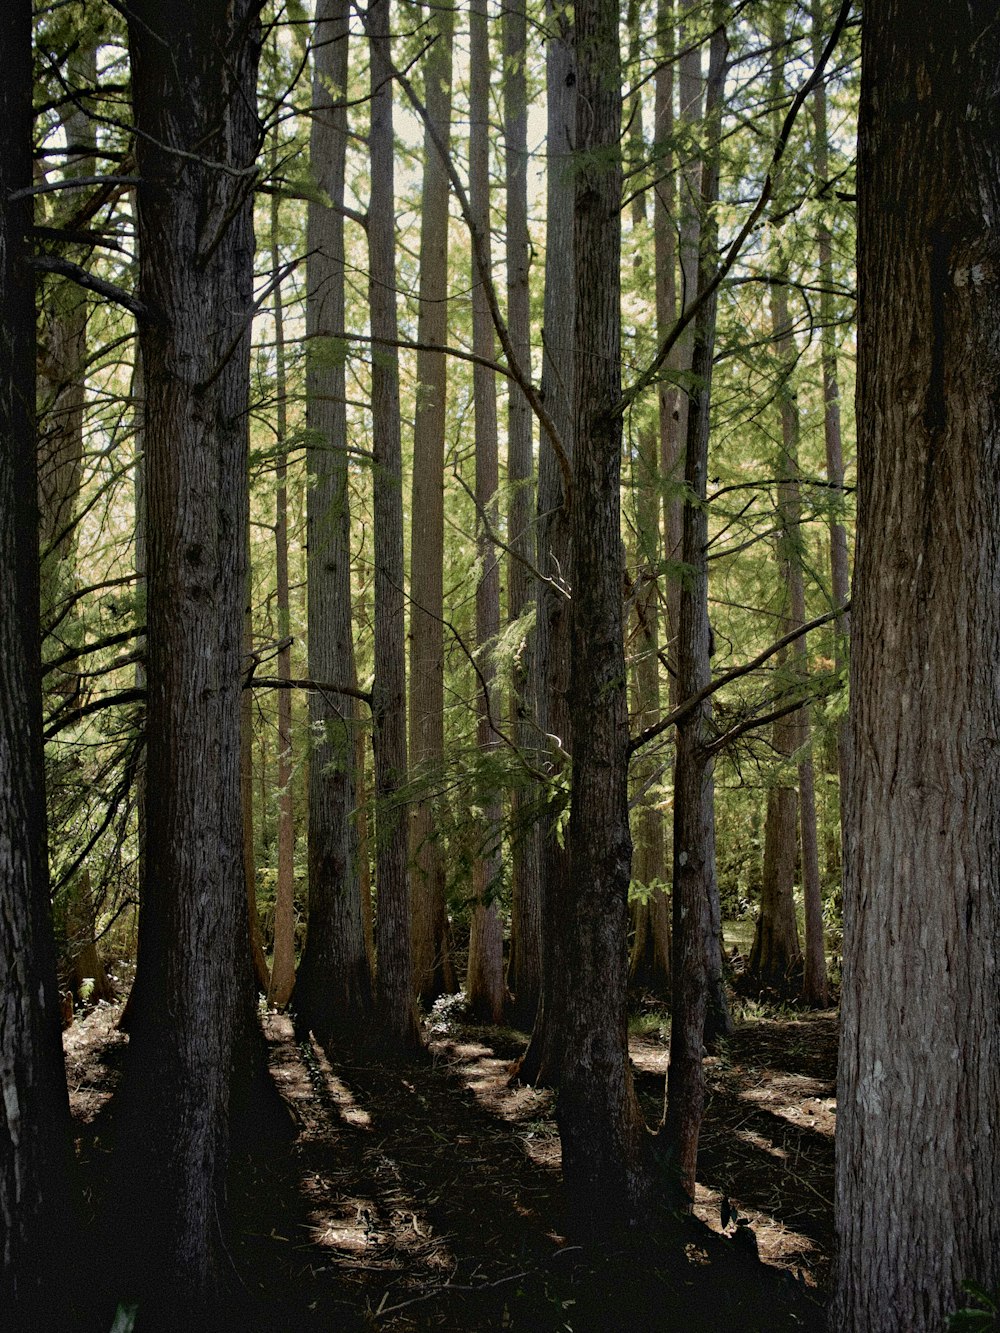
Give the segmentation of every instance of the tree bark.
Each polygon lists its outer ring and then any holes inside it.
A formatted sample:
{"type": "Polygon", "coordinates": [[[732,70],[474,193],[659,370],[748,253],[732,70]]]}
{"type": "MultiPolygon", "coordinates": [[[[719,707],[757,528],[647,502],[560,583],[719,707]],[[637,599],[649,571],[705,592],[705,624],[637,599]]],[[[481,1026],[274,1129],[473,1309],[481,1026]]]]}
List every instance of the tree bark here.
{"type": "Polygon", "coordinates": [[[28,0],[13,0],[0,11],[0,48],[3,52],[0,109],[4,130],[0,140],[0,480],[0,828],[0,1194],[0,1305],[14,1333],[67,1327],[59,1269],[67,1253],[69,1111],[60,1035],[59,1010],[49,898],[42,729],[38,546],[38,477],[35,432],[35,310],[28,241],[32,220],[31,199],[9,200],[10,193],[30,188],[32,180],[32,11],[28,0]]]}
{"type": "Polygon", "coordinates": [[[647,1134],[634,1089],[628,1054],[626,946],[631,849],[628,810],[628,721],[623,636],[620,517],[621,417],[615,410],[620,396],[620,269],[622,168],[619,141],[622,105],[618,9],[610,0],[576,0],[577,97],[574,224],[576,369],[574,487],[571,512],[573,591],[570,710],[574,743],[568,840],[571,878],[560,883],[552,914],[565,941],[557,984],[562,990],[560,1035],[565,1043],[556,1109],[572,1223],[582,1232],[605,1231],[643,1216],[651,1190],[647,1134]]]}
{"type": "MultiPolygon", "coordinates": [[[[438,833],[433,792],[444,765],[444,633],[443,614],[444,508],[444,466],[446,425],[447,359],[443,353],[425,350],[417,352],[417,392],[413,438],[410,591],[410,700],[409,733],[411,780],[428,784],[432,790],[417,796],[412,805],[410,836],[412,872],[414,977],[417,997],[426,1009],[441,995],[457,990],[446,905],[444,849],[438,833]]],[[[424,130],[424,174],[421,209],[418,343],[443,346],[448,338],[448,265],[449,177],[429,127],[424,130]]],[[[426,57],[424,98],[429,122],[445,147],[450,144],[454,11],[449,5],[433,9],[429,21],[437,36],[426,57]]]]}
{"type": "Polygon", "coordinates": [[[837,1279],[831,1326],[846,1333],[922,1333],[943,1328],[967,1278],[994,1292],[1000,1282],[1000,1166],[995,1125],[1000,1089],[1000,1038],[996,943],[1000,922],[1000,750],[1000,343],[1000,230],[1000,28],[992,0],[948,8],[947,24],[928,0],[872,0],[863,9],[859,160],[858,534],[852,620],[850,781],[845,869],[844,968],[836,1171],[837,1279]]]}
{"type": "MultiPolygon", "coordinates": [[[[564,1046],[561,1012],[564,931],[555,911],[570,873],[568,850],[558,828],[565,816],[572,737],[568,700],[572,573],[568,499],[555,451],[544,431],[539,444],[538,509],[538,563],[545,581],[537,584],[536,640],[533,661],[537,723],[549,782],[540,816],[541,915],[543,924],[541,997],[530,1042],[516,1074],[527,1083],[557,1085],[564,1046]]],[[[574,143],[577,93],[572,31],[564,13],[551,4],[546,9],[548,33],[546,52],[547,114],[546,250],[544,287],[542,395],[568,461],[574,456],[576,351],[575,342],[574,184],[571,151],[574,143]]]]}
{"type": "Polygon", "coordinates": [[[166,13],[155,0],[136,0],[128,14],[139,175],[140,291],[151,316],[139,327],[146,387],[145,429],[148,499],[148,727],[146,817],[148,856],[140,913],[137,995],[123,1096],[124,1185],[128,1223],[127,1283],[149,1309],[148,1326],[174,1327],[182,1309],[192,1324],[211,1326],[221,1286],[219,1228],[224,1209],[230,1084],[249,988],[240,790],[241,648],[246,577],[247,423],[253,264],[252,191],[259,140],[254,94],[259,46],[256,3],[239,0],[224,10],[184,0],[166,13]]]}
{"type": "MultiPolygon", "coordinates": [[[[710,1006],[724,1004],[717,968],[719,952],[718,891],[716,882],[713,760],[709,752],[711,703],[707,700],[677,727],[674,802],[673,957],[673,997],[665,1133],[677,1163],[682,1191],[693,1199],[698,1142],[704,1105],[703,1043],[707,1027],[724,1027],[729,1017],[725,1008],[711,1021],[710,1006]]],[[[711,629],[708,613],[707,518],[705,503],[708,463],[709,419],[717,301],[712,295],[695,318],[691,392],[688,405],[685,480],[694,503],[685,504],[682,557],[689,570],[681,588],[678,654],[678,695],[682,702],[699,692],[711,679],[711,629]]],[[[718,118],[727,57],[727,38],[722,26],[711,36],[708,119],[714,124],[716,150],[707,156],[701,189],[704,206],[718,197],[718,118]]],[[[715,228],[707,224],[702,230],[698,284],[706,286],[715,262],[715,228]]]]}
{"type": "MultiPolygon", "coordinates": [[[[350,6],[347,0],[320,0],[316,13],[310,158],[317,185],[326,199],[311,201],[308,208],[306,297],[308,471],[312,480],[307,493],[308,668],[312,680],[353,683],[355,675],[352,617],[345,369],[341,339],[344,326],[344,194],[350,6]]],[[[369,1035],[374,1004],[359,885],[356,772],[361,766],[356,752],[352,701],[317,690],[310,693],[310,726],[315,739],[309,761],[308,896],[307,936],[291,1002],[298,1024],[326,1044],[355,1046],[369,1035]]]]}
{"type": "MultiPolygon", "coordinates": [[[[489,773],[490,757],[499,742],[493,722],[498,704],[495,663],[492,656],[500,625],[500,594],[499,567],[492,536],[497,528],[498,455],[495,374],[485,365],[477,362],[473,368],[475,428],[475,493],[477,512],[476,644],[479,679],[476,695],[478,747],[482,758],[482,780],[477,802],[482,810],[473,867],[473,904],[467,982],[467,999],[471,1012],[485,1022],[500,1023],[508,1000],[503,969],[503,937],[495,900],[500,888],[500,827],[502,810],[499,793],[489,773]]],[[[470,0],[470,220],[479,235],[481,251],[489,267],[490,243],[489,115],[490,67],[486,0],[470,0]]],[[[474,262],[472,280],[473,353],[489,361],[494,358],[493,324],[483,280],[477,277],[474,262]]]]}
{"type": "Polygon", "coordinates": [[[376,820],[376,1006],[383,1037],[393,1053],[405,1054],[421,1047],[413,998],[410,893],[407,850],[408,818],[399,792],[407,778],[405,698],[405,623],[401,439],[397,342],[392,64],[390,51],[389,0],[371,0],[367,20],[371,61],[370,135],[371,187],[368,224],[370,321],[373,339],[371,408],[373,425],[375,562],[375,670],[373,690],[376,820]]]}
{"type": "MultiPolygon", "coordinates": [[[[512,0],[503,10],[505,154],[507,217],[506,250],[509,334],[520,366],[530,367],[531,339],[529,275],[530,255],[527,209],[527,15],[524,0],[512,0]]],[[[511,933],[507,985],[513,993],[513,1022],[530,1032],[540,1001],[542,957],[541,879],[539,825],[531,813],[531,793],[516,785],[511,793],[512,859],[511,886],[511,933]]],[[[528,565],[536,562],[535,537],[531,519],[533,503],[532,412],[524,392],[512,382],[508,391],[507,462],[509,497],[507,521],[510,552],[507,564],[508,620],[513,626],[529,614],[535,598],[528,565]]],[[[515,740],[524,754],[536,751],[532,657],[536,647],[533,629],[524,634],[515,659],[511,679],[511,710],[515,740]]]]}

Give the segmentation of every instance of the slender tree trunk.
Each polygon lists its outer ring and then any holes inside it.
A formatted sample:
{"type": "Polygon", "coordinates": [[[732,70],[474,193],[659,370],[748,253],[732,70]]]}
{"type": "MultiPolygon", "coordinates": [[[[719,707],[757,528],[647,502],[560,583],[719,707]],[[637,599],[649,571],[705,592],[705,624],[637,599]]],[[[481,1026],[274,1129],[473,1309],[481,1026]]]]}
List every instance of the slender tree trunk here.
{"type": "Polygon", "coordinates": [[[565,989],[559,1009],[565,1045],[556,1108],[562,1148],[563,1171],[573,1222],[582,1231],[604,1231],[642,1216],[651,1189],[646,1132],[633,1084],[628,1054],[626,942],[631,851],[628,811],[628,721],[623,643],[620,517],[621,417],[615,410],[620,396],[620,220],[622,173],[619,141],[622,105],[618,10],[607,0],[576,0],[577,100],[574,228],[577,362],[575,456],[571,519],[574,581],[570,703],[574,741],[572,793],[568,834],[572,875],[553,904],[558,927],[566,939],[558,985],[565,989]]]}
{"type": "Polygon", "coordinates": [[[136,0],[128,13],[139,174],[140,292],[152,315],[139,328],[146,384],[145,430],[148,494],[148,642],[147,861],[140,915],[137,996],[123,1098],[124,1187],[127,1197],[128,1285],[146,1299],[149,1327],[175,1327],[182,1306],[187,1324],[210,1326],[221,1283],[219,1227],[224,1210],[230,1083],[249,987],[240,790],[241,647],[246,576],[247,417],[253,264],[252,193],[259,127],[254,106],[258,42],[255,4],[241,0],[222,11],[185,0],[166,14],[154,0],[136,0]]]}
{"type": "Polygon", "coordinates": [[[990,0],[949,8],[946,24],[927,0],[872,0],[863,9],[859,160],[858,536],[854,586],[843,990],[836,1168],[837,1281],[830,1326],[847,1333],[926,1333],[943,1328],[968,1279],[994,1293],[1000,1281],[1000,1162],[995,1131],[1000,1085],[1000,1033],[996,943],[1000,926],[1000,749],[1000,344],[1000,231],[1000,25],[990,0]]]}
{"type": "MultiPolygon", "coordinates": [[[[636,538],[635,608],[633,685],[635,730],[640,730],[660,717],[659,647],[660,639],[658,575],[661,567],[663,543],[660,522],[659,434],[656,419],[641,420],[632,469],[636,538]]],[[[645,891],[631,911],[635,930],[629,970],[630,985],[662,998],[670,998],[670,949],[669,904],[664,885],[667,877],[663,814],[655,800],[659,760],[643,757],[632,764],[631,781],[641,795],[633,819],[635,847],[633,878],[645,891]]],[[[639,0],[630,0],[627,25],[630,35],[630,62],[635,79],[639,77],[641,21],[639,0]]],[[[635,161],[645,156],[641,91],[628,115],[630,142],[635,161]]],[[[637,192],[632,203],[632,231],[645,240],[647,217],[645,192],[637,192]]],[[[638,245],[634,261],[637,271],[643,264],[638,245]]]]}
{"type": "MultiPolygon", "coordinates": [[[[572,572],[568,499],[555,451],[544,432],[539,444],[538,511],[538,562],[546,581],[538,583],[534,666],[537,721],[551,787],[540,820],[543,942],[541,999],[529,1045],[517,1073],[526,1083],[558,1084],[564,1045],[561,1013],[564,933],[555,905],[564,898],[570,873],[568,850],[558,828],[565,815],[572,736],[568,702],[572,572]]],[[[577,94],[572,34],[564,13],[551,4],[546,10],[549,36],[546,51],[547,115],[547,246],[545,260],[542,389],[546,407],[559,435],[567,460],[574,455],[576,350],[575,341],[574,180],[571,153],[574,144],[577,94]]]]}
{"type": "MultiPolygon", "coordinates": [[[[290,689],[278,690],[277,772],[278,802],[277,873],[273,957],[267,999],[271,1006],[281,1009],[287,1005],[295,984],[294,833],[292,781],[292,698],[290,689]]],[[[276,409],[276,494],[275,539],[277,628],[279,643],[277,666],[279,679],[291,678],[287,474],[288,468],[284,317],[280,278],[281,262],[278,237],[279,217],[279,197],[271,195],[270,224],[275,337],[276,409]]],[[[276,149],[271,160],[276,162],[276,149]]]]}
{"type": "MultiPolygon", "coordinates": [[[[354,685],[345,371],[341,340],[344,327],[344,192],[350,4],[345,0],[320,0],[316,13],[310,158],[318,186],[331,203],[311,201],[308,213],[306,298],[308,471],[312,480],[307,493],[308,668],[311,679],[354,685]]],[[[314,740],[309,762],[308,897],[307,935],[292,1001],[298,1023],[325,1043],[355,1046],[370,1034],[373,1001],[369,957],[366,949],[358,868],[356,772],[363,772],[363,757],[356,754],[353,701],[318,690],[310,694],[310,724],[314,740]]]]}
{"type": "MultiPolygon", "coordinates": [[[[498,458],[495,374],[478,362],[473,368],[474,388],[478,582],[476,592],[476,638],[480,685],[477,691],[477,744],[485,761],[498,745],[494,722],[498,701],[495,664],[492,656],[500,625],[499,567],[492,536],[497,527],[498,458]]],[[[507,997],[503,968],[503,937],[495,900],[500,883],[500,796],[486,772],[479,801],[483,811],[473,871],[474,905],[470,936],[467,993],[470,1010],[484,1021],[499,1023],[503,1018],[507,997]]],[[[487,261],[490,253],[489,111],[490,69],[486,0],[470,0],[470,209],[487,261]]],[[[472,273],[473,353],[492,361],[495,352],[492,320],[485,287],[472,273]]]]}
{"type": "MultiPolygon", "coordinates": [[[[527,18],[524,0],[512,0],[503,10],[505,153],[507,215],[506,253],[509,333],[520,365],[530,367],[530,250],[527,214],[527,18]]],[[[512,921],[507,983],[514,996],[513,1018],[520,1028],[530,1030],[538,1008],[541,984],[542,931],[539,826],[530,813],[531,796],[516,785],[511,795],[512,855],[512,921]]],[[[507,561],[508,621],[515,625],[530,611],[534,599],[531,576],[525,561],[535,564],[536,555],[532,513],[532,412],[520,387],[509,385],[507,459],[509,498],[507,521],[511,553],[507,561]]],[[[524,635],[511,674],[511,704],[515,741],[525,754],[537,750],[534,722],[533,674],[534,632],[524,635]]]]}
{"type": "MultiPolygon", "coordinates": [[[[412,867],[414,977],[417,997],[427,1009],[439,995],[456,991],[446,908],[444,850],[438,833],[433,793],[444,765],[444,645],[443,630],[444,488],[447,376],[447,359],[443,353],[424,350],[417,352],[418,387],[413,436],[410,591],[410,695],[409,742],[412,779],[432,787],[413,801],[410,831],[412,867]]],[[[418,343],[442,346],[448,338],[448,256],[449,178],[430,129],[425,129],[420,251],[418,343]]],[[[437,37],[427,54],[424,96],[428,117],[440,141],[447,146],[450,140],[454,11],[449,5],[431,10],[430,24],[437,37]]]]}
{"type": "MultiPolygon", "coordinates": [[[[703,1042],[713,1002],[718,1005],[722,987],[714,975],[719,952],[715,850],[713,757],[708,753],[710,704],[707,700],[677,728],[674,804],[673,979],[672,1019],[665,1130],[679,1169],[681,1189],[693,1199],[697,1152],[704,1102],[703,1042]]],[[[688,408],[685,480],[694,503],[685,505],[682,555],[689,572],[681,590],[678,656],[678,695],[683,702],[701,689],[711,680],[711,630],[708,613],[707,518],[705,507],[716,299],[708,299],[694,322],[692,385],[688,408]]],[[[721,26],[712,34],[707,118],[714,127],[716,149],[707,156],[701,197],[706,207],[718,196],[718,125],[727,54],[726,32],[721,26]]],[[[715,259],[715,229],[707,224],[702,233],[699,284],[707,284],[715,259]]],[[[724,1009],[715,1019],[721,1027],[728,1017],[724,1009]]]]}
{"type": "Polygon", "coordinates": [[[59,1316],[63,1293],[58,1270],[65,1258],[67,1241],[69,1110],[60,1037],[54,949],[49,903],[39,642],[38,481],[34,417],[35,385],[35,309],[28,243],[32,221],[32,199],[10,200],[11,192],[29,189],[32,182],[32,12],[27,0],[13,0],[0,11],[0,48],[4,52],[0,99],[4,130],[0,143],[0,332],[0,780],[0,1124],[0,1299],[5,1321],[17,1333],[69,1326],[59,1316]]]}
{"type": "Polygon", "coordinates": [[[372,389],[375,555],[375,673],[373,690],[376,820],[376,1006],[384,1037],[395,1052],[416,1050],[421,1042],[413,1000],[410,895],[407,849],[408,823],[400,792],[407,775],[405,700],[405,624],[401,440],[396,309],[392,83],[389,26],[389,0],[371,0],[367,18],[371,59],[370,135],[371,185],[368,226],[370,323],[373,338],[372,389]]]}

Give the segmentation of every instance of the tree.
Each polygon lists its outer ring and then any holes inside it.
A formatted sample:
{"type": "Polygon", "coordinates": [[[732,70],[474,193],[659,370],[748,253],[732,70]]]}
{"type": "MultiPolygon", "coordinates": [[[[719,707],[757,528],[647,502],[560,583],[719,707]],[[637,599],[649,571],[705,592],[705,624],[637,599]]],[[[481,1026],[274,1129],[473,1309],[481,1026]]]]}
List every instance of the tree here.
{"type": "Polygon", "coordinates": [[[240,788],[240,710],[247,539],[247,419],[253,266],[252,195],[260,141],[255,99],[259,39],[256,0],[239,0],[224,9],[181,0],[167,11],[154,0],[137,0],[128,11],[139,186],[141,345],[144,372],[148,566],[148,714],[145,881],[141,902],[137,983],[124,1095],[122,1168],[129,1222],[128,1283],[144,1297],[157,1293],[144,1310],[150,1326],[175,1327],[181,1305],[195,1324],[210,1325],[221,1285],[219,1229],[228,1151],[231,1080],[250,994],[240,788]]]}
{"type": "MultiPolygon", "coordinates": [[[[313,113],[310,132],[310,161],[319,197],[309,201],[307,223],[306,323],[308,468],[312,481],[307,493],[308,666],[311,680],[328,685],[353,685],[355,673],[352,625],[345,364],[341,340],[344,327],[344,188],[347,123],[346,97],[349,47],[349,4],[344,0],[322,0],[317,7],[313,47],[313,113]]],[[[308,876],[309,884],[307,935],[292,1001],[299,1022],[325,1042],[353,1044],[366,1037],[372,1014],[372,985],[364,934],[358,872],[358,836],[353,814],[357,801],[351,703],[348,697],[317,688],[310,693],[310,721],[315,739],[309,766],[308,876]]]]}
{"type": "Polygon", "coordinates": [[[559,882],[550,906],[563,938],[560,973],[552,982],[562,991],[558,1012],[563,1050],[556,1110],[562,1148],[564,1179],[575,1223],[583,1229],[603,1229],[636,1220],[647,1206],[650,1183],[646,1130],[636,1097],[628,1055],[626,942],[631,851],[628,810],[628,718],[623,640],[620,478],[622,448],[620,272],[622,167],[619,143],[622,106],[618,8],[611,0],[577,0],[575,11],[577,110],[575,139],[574,271],[576,362],[575,391],[575,448],[570,516],[573,577],[570,710],[573,739],[572,790],[567,838],[571,874],[559,882]]]}
{"type": "Polygon", "coordinates": [[[387,1041],[401,1054],[421,1045],[413,1002],[410,893],[407,850],[408,826],[400,793],[407,776],[405,701],[405,624],[401,438],[396,308],[392,82],[393,72],[390,47],[389,0],[372,0],[367,17],[371,66],[370,126],[371,192],[368,223],[370,320],[373,340],[371,401],[373,446],[375,550],[375,672],[373,689],[376,819],[376,889],[378,906],[376,924],[376,1009],[387,1041]]]}
{"type": "Polygon", "coordinates": [[[31,56],[31,7],[27,0],[14,0],[0,13],[0,46],[4,52],[0,99],[4,129],[0,150],[0,481],[0,826],[0,1099],[0,1302],[16,1333],[60,1327],[58,1266],[64,1259],[69,1202],[68,1165],[68,1102],[60,1036],[47,861],[40,663],[37,472],[35,430],[35,310],[28,244],[32,221],[31,56]]]}
{"type": "MultiPolygon", "coordinates": [[[[438,781],[445,761],[443,560],[444,556],[444,468],[447,403],[447,357],[427,347],[444,347],[448,336],[448,242],[449,190],[447,166],[437,145],[448,148],[450,138],[454,9],[435,5],[430,18],[436,37],[427,54],[425,69],[426,127],[424,137],[424,174],[421,207],[419,299],[418,313],[417,396],[414,415],[411,523],[409,760],[413,780],[438,781]]],[[[442,994],[456,991],[446,910],[444,848],[435,826],[434,802],[422,793],[413,801],[411,818],[414,978],[417,995],[427,1008],[442,994]]]]}
{"type": "Polygon", "coordinates": [[[863,9],[858,202],[859,315],[858,424],[859,519],[853,605],[842,1036],[838,1094],[836,1202],[839,1255],[831,1326],[848,1333],[941,1330],[966,1278],[993,1289],[1000,1283],[1000,1164],[994,1127],[1000,1087],[1000,1019],[995,978],[1000,889],[997,745],[1000,723],[1000,453],[998,301],[1000,186],[1000,28],[989,0],[949,8],[947,24],[924,0],[872,0],[863,9]]]}

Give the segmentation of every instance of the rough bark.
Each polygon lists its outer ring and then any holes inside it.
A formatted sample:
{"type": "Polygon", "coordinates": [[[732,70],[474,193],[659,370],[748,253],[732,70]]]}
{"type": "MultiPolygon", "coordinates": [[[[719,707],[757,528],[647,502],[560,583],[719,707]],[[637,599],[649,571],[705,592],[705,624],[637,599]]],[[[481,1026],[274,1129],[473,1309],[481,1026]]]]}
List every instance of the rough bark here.
{"type": "MultiPolygon", "coordinates": [[[[473,866],[473,908],[466,989],[470,1011],[485,1022],[502,1022],[508,997],[503,972],[503,938],[495,900],[500,886],[500,826],[502,811],[499,793],[488,774],[489,757],[499,743],[493,722],[499,702],[493,653],[500,626],[500,591],[499,566],[492,535],[497,529],[498,454],[495,375],[486,365],[476,363],[473,368],[473,392],[475,423],[475,495],[477,511],[476,647],[479,676],[476,699],[477,719],[477,745],[483,758],[483,781],[476,800],[482,811],[473,866]]],[[[490,128],[489,119],[490,67],[486,0],[470,0],[470,221],[480,237],[480,253],[490,265],[490,128]]],[[[494,358],[493,324],[483,280],[476,275],[474,264],[472,287],[473,352],[488,361],[494,358]]]]}
{"type": "Polygon", "coordinates": [[[129,1245],[122,1280],[143,1298],[149,1326],[175,1327],[182,1308],[189,1323],[211,1326],[221,1283],[219,1232],[224,1203],[231,1077],[250,992],[240,790],[241,646],[246,577],[247,421],[253,264],[252,189],[259,138],[254,92],[259,43],[254,2],[238,0],[224,10],[184,0],[166,13],[155,0],[135,0],[128,16],[139,173],[140,291],[151,316],[139,327],[146,384],[145,428],[148,505],[148,721],[146,823],[148,852],[140,913],[137,989],[123,1097],[123,1177],[129,1245]]]}
{"type": "Polygon", "coordinates": [[[371,187],[368,228],[370,325],[376,344],[372,359],[372,391],[375,557],[375,667],[373,691],[376,821],[376,1007],[383,1038],[391,1052],[404,1054],[421,1046],[413,998],[410,893],[407,849],[408,823],[400,792],[407,776],[405,697],[405,622],[401,439],[396,313],[393,100],[389,26],[389,0],[372,0],[367,17],[371,63],[370,131],[371,187]]]}
{"type": "Polygon", "coordinates": [[[0,1307],[15,1333],[68,1326],[59,1319],[59,1266],[64,1261],[69,1197],[67,1174],[69,1113],[61,1044],[47,865],[40,663],[37,470],[34,419],[35,383],[35,318],[33,282],[27,260],[32,211],[30,198],[11,202],[8,195],[31,186],[32,12],[28,0],[13,0],[0,11],[0,48],[3,52],[0,109],[4,131],[0,141],[0,330],[0,770],[0,1132],[0,1307]]]}
{"type": "Polygon", "coordinates": [[[1000,1163],[995,1112],[1000,1098],[1000,1029],[996,943],[1000,920],[998,736],[1000,732],[1000,232],[1000,32],[992,0],[951,7],[944,25],[938,7],[923,0],[871,0],[863,9],[859,160],[858,531],[852,621],[850,782],[845,870],[844,965],[836,1172],[837,1283],[830,1326],[847,1333],[925,1333],[943,1328],[967,1278],[994,1292],[1000,1282],[1000,1163]]]}
{"type": "MultiPolygon", "coordinates": [[[[435,786],[444,763],[444,639],[443,635],[444,475],[446,421],[447,359],[443,353],[424,350],[417,352],[418,388],[414,419],[411,521],[409,754],[412,781],[435,786]]],[[[448,338],[448,254],[449,180],[434,138],[447,147],[450,141],[454,12],[450,5],[433,9],[429,21],[437,37],[426,56],[424,98],[429,124],[424,133],[424,171],[421,210],[418,343],[442,346],[448,338]]],[[[420,793],[412,804],[410,832],[412,872],[414,981],[418,999],[428,1008],[438,996],[457,990],[446,907],[444,850],[438,833],[432,793],[420,793]]]]}
{"type": "Polygon", "coordinates": [[[564,992],[559,1008],[564,1049],[556,1109],[562,1147],[563,1172],[573,1224],[582,1231],[603,1231],[638,1220],[647,1205],[651,1184],[647,1155],[648,1137],[636,1097],[628,1055],[626,942],[631,851],[627,793],[628,722],[623,641],[620,517],[621,417],[614,410],[620,396],[621,68],[617,6],[605,0],[578,0],[575,11],[577,98],[574,224],[577,365],[575,450],[571,526],[574,577],[570,704],[574,742],[568,843],[572,876],[553,903],[555,921],[566,940],[557,984],[564,992]]]}
{"type": "MultiPolygon", "coordinates": [[[[714,812],[714,762],[706,747],[710,740],[710,700],[706,701],[677,727],[674,797],[673,972],[672,1018],[665,1132],[676,1163],[682,1190],[693,1198],[698,1141],[704,1105],[703,1039],[711,1022],[710,1007],[721,1000],[721,979],[714,976],[719,954],[714,812]]],[[[708,469],[709,418],[716,311],[715,296],[706,301],[694,322],[694,341],[685,456],[685,480],[693,501],[684,508],[682,559],[688,571],[681,588],[678,645],[678,696],[683,703],[710,682],[711,632],[708,613],[707,514],[704,504],[708,469]]],[[[727,49],[725,30],[719,27],[712,37],[709,79],[710,111],[714,119],[723,87],[727,49]]],[[[715,238],[711,226],[703,229],[698,282],[707,284],[715,257],[715,238]]],[[[718,152],[708,156],[702,184],[702,200],[707,204],[716,198],[718,187],[718,152]]],[[[724,1009],[714,1020],[722,1026],[728,1017],[724,1009]]]]}
{"type": "MultiPolygon", "coordinates": [[[[321,0],[316,13],[310,158],[317,185],[324,198],[309,203],[306,323],[307,347],[307,469],[312,480],[307,493],[308,670],[313,680],[353,683],[355,674],[352,627],[345,368],[340,339],[344,326],[344,226],[342,214],[347,128],[347,96],[349,0],[321,0]]],[[[315,690],[309,700],[311,730],[315,739],[309,761],[308,884],[307,936],[291,1002],[299,1024],[325,1043],[354,1045],[364,1039],[372,1023],[372,988],[359,885],[356,774],[364,764],[356,752],[352,701],[315,690]]]]}
{"type": "MultiPolygon", "coordinates": [[[[568,849],[556,830],[559,820],[564,819],[572,738],[568,701],[572,571],[568,502],[558,461],[545,432],[540,437],[538,488],[538,563],[545,580],[537,585],[536,640],[533,661],[537,722],[549,784],[540,818],[541,915],[543,924],[541,997],[529,1045],[517,1072],[525,1082],[556,1085],[564,1047],[559,1013],[564,933],[555,908],[570,874],[568,849]]],[[[571,30],[563,13],[551,5],[547,9],[548,40],[546,49],[547,133],[546,235],[550,238],[545,257],[543,333],[542,394],[568,460],[573,459],[575,426],[575,289],[572,146],[574,142],[577,89],[571,30]]]]}
{"type": "MultiPolygon", "coordinates": [[[[527,53],[527,18],[524,0],[513,0],[503,10],[505,168],[506,182],[506,253],[509,333],[519,364],[530,366],[530,251],[527,215],[527,94],[525,68],[527,53]]],[[[512,848],[511,853],[511,933],[507,983],[513,994],[513,1018],[519,1027],[530,1031],[540,1000],[542,939],[540,843],[538,821],[530,816],[531,794],[516,785],[511,795],[512,848]]],[[[509,558],[507,563],[508,621],[514,625],[531,611],[535,592],[527,562],[534,565],[536,557],[532,512],[533,504],[532,411],[520,387],[510,384],[508,393],[507,448],[509,558]]],[[[511,706],[515,741],[526,754],[535,751],[533,673],[534,632],[524,634],[511,673],[511,706]]]]}

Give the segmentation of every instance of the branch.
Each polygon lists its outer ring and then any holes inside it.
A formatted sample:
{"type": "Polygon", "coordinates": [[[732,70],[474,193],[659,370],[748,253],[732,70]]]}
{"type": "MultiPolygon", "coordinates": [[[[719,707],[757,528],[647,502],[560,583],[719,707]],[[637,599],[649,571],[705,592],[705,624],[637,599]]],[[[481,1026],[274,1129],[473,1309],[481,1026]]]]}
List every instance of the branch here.
{"type": "Polygon", "coordinates": [[[790,105],[777,140],[759,197],[746,220],[728,249],[713,277],[680,316],[660,346],[651,364],[622,395],[615,409],[616,415],[623,415],[635,400],[657,379],[660,369],[685,330],[715,293],[739,257],[745,243],[754,229],[773,193],[775,175],[788,143],[798,112],[817,84],[846,24],[853,0],[842,0],[842,4],[829,39],[811,75],[799,89],[790,105]]]}
{"type": "Polygon", "coordinates": [[[370,708],[372,707],[372,694],[357,687],[321,682],[306,678],[284,678],[256,677],[251,675],[242,688],[297,689],[342,695],[360,700],[370,708]]]}
{"type": "Polygon", "coordinates": [[[631,738],[627,747],[627,753],[630,758],[634,753],[668,729],[684,721],[695,712],[702,703],[723,687],[755,670],[785,647],[817,628],[846,614],[850,609],[851,604],[849,600],[842,606],[813,619],[790,631],[757,656],[746,663],[732,668],[710,682],[662,719],[631,738]]]}
{"type": "Polygon", "coordinates": [[[147,319],[150,315],[150,309],[136,297],[117,285],[93,275],[81,266],[63,258],[51,255],[35,255],[29,261],[30,265],[37,270],[56,273],[67,278],[83,288],[89,290],[122,307],[139,319],[147,319]]]}

